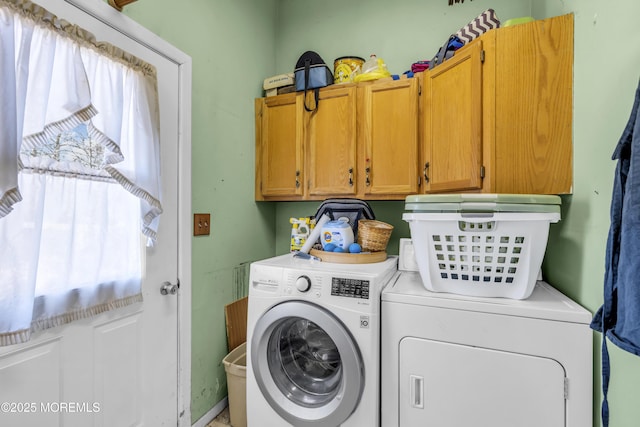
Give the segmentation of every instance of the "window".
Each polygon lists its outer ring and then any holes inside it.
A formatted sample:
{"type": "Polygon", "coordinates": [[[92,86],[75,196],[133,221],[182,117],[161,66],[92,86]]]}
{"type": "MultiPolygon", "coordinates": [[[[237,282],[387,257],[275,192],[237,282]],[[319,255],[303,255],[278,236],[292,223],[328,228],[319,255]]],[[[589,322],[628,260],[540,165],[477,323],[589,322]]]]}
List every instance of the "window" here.
{"type": "Polygon", "coordinates": [[[49,163],[48,170],[60,172],[66,172],[72,165],[81,168],[86,175],[93,176],[110,176],[101,169],[105,159],[105,149],[103,145],[95,141],[88,135],[87,127],[84,123],[72,129],[61,132],[38,146],[30,148],[23,148],[20,153],[25,169],[38,168],[38,163],[42,161],[49,163]],[[25,159],[29,159],[28,165],[25,165],[25,159]]]}

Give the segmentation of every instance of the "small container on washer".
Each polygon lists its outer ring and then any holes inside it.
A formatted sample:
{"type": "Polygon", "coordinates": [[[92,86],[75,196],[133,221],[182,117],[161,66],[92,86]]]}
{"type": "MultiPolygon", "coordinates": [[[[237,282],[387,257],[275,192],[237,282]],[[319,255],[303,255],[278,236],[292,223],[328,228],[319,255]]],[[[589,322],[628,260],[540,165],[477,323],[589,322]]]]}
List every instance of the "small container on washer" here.
{"type": "Polygon", "coordinates": [[[340,248],[345,251],[347,251],[349,247],[354,241],[354,233],[348,221],[348,218],[342,218],[340,219],[327,222],[322,228],[321,235],[321,243],[324,249],[328,244],[332,244],[336,247],[340,248]]]}

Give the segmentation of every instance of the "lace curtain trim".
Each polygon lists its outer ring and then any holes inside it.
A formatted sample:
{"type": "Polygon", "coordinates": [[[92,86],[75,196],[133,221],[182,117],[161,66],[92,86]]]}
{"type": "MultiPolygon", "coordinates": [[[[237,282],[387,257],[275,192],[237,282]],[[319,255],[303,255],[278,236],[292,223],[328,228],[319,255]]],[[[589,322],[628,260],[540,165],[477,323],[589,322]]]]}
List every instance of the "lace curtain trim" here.
{"type": "Polygon", "coordinates": [[[60,133],[71,130],[95,116],[99,112],[91,105],[90,105],[76,112],[72,115],[60,121],[47,124],[42,132],[26,136],[23,137],[22,148],[25,149],[32,149],[46,143],[60,133]]]}
{"type": "Polygon", "coordinates": [[[40,6],[25,0],[0,0],[0,6],[5,6],[31,20],[38,25],[45,25],[49,28],[68,37],[84,46],[97,50],[101,54],[135,69],[142,72],[146,76],[151,77],[157,86],[157,76],[155,67],[139,58],[117,47],[105,42],[96,41],[95,36],[90,32],[76,25],[59,18],[40,6]]]}
{"type": "Polygon", "coordinates": [[[9,214],[13,210],[12,206],[21,201],[22,201],[22,197],[20,193],[17,188],[13,188],[4,193],[0,199],[0,218],[9,214]]]}
{"type": "Polygon", "coordinates": [[[158,200],[149,193],[132,182],[125,176],[112,166],[107,166],[103,169],[108,172],[123,188],[140,199],[145,201],[150,207],[149,211],[143,216],[142,232],[145,236],[155,241],[157,237],[156,235],[156,231],[149,227],[153,220],[163,212],[160,201],[158,200]]]}
{"type": "Polygon", "coordinates": [[[120,308],[143,301],[143,295],[140,293],[131,296],[95,305],[94,306],[64,313],[58,316],[47,318],[43,320],[37,320],[33,322],[30,329],[26,329],[0,334],[0,347],[5,346],[23,343],[29,341],[31,334],[32,333],[70,323],[74,321],[94,316],[107,311],[120,308]]]}
{"type": "Polygon", "coordinates": [[[93,140],[103,145],[109,152],[109,154],[105,155],[104,161],[105,165],[113,164],[118,163],[124,160],[124,157],[119,146],[113,141],[97,129],[90,121],[87,125],[88,134],[93,140]]]}

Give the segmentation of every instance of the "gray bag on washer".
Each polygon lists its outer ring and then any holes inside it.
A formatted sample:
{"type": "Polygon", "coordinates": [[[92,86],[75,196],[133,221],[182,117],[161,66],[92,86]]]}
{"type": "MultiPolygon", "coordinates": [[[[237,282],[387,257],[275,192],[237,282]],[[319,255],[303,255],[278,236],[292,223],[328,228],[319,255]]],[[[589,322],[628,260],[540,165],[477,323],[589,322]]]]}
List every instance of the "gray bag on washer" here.
{"type": "Polygon", "coordinates": [[[327,214],[332,221],[344,217],[348,218],[349,222],[354,234],[357,238],[358,222],[361,219],[375,220],[375,216],[373,211],[369,204],[364,200],[353,198],[330,198],[332,199],[327,199],[321,203],[315,215],[317,221],[322,215],[327,214]]]}

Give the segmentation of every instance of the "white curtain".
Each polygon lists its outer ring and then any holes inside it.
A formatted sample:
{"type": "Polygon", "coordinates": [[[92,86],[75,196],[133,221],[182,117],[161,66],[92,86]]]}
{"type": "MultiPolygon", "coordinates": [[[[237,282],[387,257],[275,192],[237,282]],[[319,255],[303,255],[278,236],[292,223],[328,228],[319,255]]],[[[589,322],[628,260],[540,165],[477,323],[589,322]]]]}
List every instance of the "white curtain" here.
{"type": "Polygon", "coordinates": [[[56,326],[141,300],[140,287],[142,274],[141,243],[139,228],[139,201],[116,184],[106,181],[80,179],[70,176],[36,173],[20,173],[19,185],[26,190],[21,203],[16,204],[13,212],[0,221],[0,241],[10,243],[0,245],[0,280],[2,291],[0,298],[0,341],[9,344],[27,341],[31,332],[56,326]]]}
{"type": "Polygon", "coordinates": [[[101,143],[111,151],[106,157],[104,169],[125,188],[141,200],[142,231],[149,238],[148,243],[152,244],[156,236],[158,217],[162,211],[159,199],[160,180],[159,161],[159,144],[141,143],[143,141],[158,141],[158,114],[156,81],[148,78],[141,68],[134,68],[115,61],[90,48],[85,48],[82,53],[83,60],[92,92],[92,102],[99,112],[106,111],[110,114],[98,114],[92,118],[89,128],[89,133],[93,139],[101,143]]]}
{"type": "Polygon", "coordinates": [[[142,300],[141,285],[144,261],[144,248],[141,231],[149,246],[155,241],[159,217],[161,213],[157,87],[154,67],[113,46],[96,42],[93,35],[52,15],[41,7],[24,0],[0,0],[0,346],[28,341],[32,331],[52,327],[142,300]]]}

